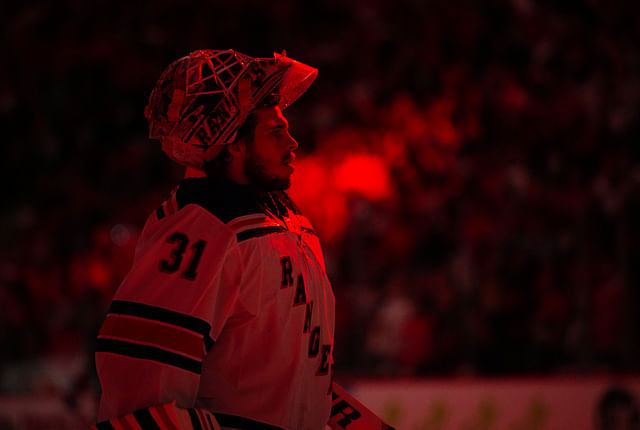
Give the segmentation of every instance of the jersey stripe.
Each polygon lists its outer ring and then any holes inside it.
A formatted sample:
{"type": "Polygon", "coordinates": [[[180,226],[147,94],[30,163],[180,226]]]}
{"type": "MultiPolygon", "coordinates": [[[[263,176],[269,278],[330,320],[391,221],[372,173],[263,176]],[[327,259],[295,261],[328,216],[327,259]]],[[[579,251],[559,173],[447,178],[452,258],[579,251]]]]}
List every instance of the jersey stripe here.
{"type": "Polygon", "coordinates": [[[275,233],[285,232],[287,230],[281,226],[271,226],[269,227],[262,227],[246,230],[239,233],[236,236],[238,243],[248,239],[255,238],[270,234],[275,233]]]}
{"type": "MultiPolygon", "coordinates": [[[[136,430],[137,426],[133,427],[135,423],[133,424],[129,422],[130,415],[126,415],[112,420],[112,423],[122,428],[121,429],[122,430],[136,430]]],[[[120,429],[116,429],[116,430],[120,430],[120,429]]]]}
{"type": "MultiPolygon", "coordinates": [[[[92,426],[91,430],[179,430],[180,426],[176,420],[176,409],[175,402],[140,409],[122,416],[103,421],[92,426]]],[[[203,416],[209,413],[199,409],[195,409],[201,418],[202,422],[205,423],[203,416]]],[[[209,430],[209,426],[205,425],[206,429],[209,430]]],[[[213,430],[213,426],[210,426],[211,430],[213,430]]],[[[190,413],[192,411],[187,409],[190,413]]]]}
{"type": "Polygon", "coordinates": [[[202,426],[203,426],[203,429],[209,429],[209,427],[206,420],[205,419],[204,414],[202,410],[198,408],[195,409],[195,410],[202,426]]]}
{"type": "Polygon", "coordinates": [[[166,405],[161,405],[148,409],[156,421],[162,424],[162,428],[168,430],[178,430],[177,426],[171,419],[165,409],[166,405]]]}
{"type": "MultiPolygon", "coordinates": [[[[235,218],[226,224],[235,232],[239,242],[251,238],[260,236],[274,232],[287,231],[296,231],[295,228],[288,227],[264,214],[253,214],[235,218]],[[265,228],[273,228],[273,231],[265,230],[258,230],[265,228]],[[276,230],[275,228],[283,228],[283,230],[276,230]]],[[[292,211],[289,212],[291,221],[297,220],[299,226],[297,231],[317,235],[308,219],[302,215],[297,215],[292,211]]]]}
{"type": "MultiPolygon", "coordinates": [[[[213,414],[207,411],[207,413],[202,412],[205,415],[206,419],[205,424],[207,425],[207,429],[211,430],[215,430],[216,427],[213,421],[213,414]]],[[[215,420],[216,422],[218,421],[216,420],[215,420]]]]}
{"type": "Polygon", "coordinates": [[[286,430],[282,428],[246,418],[227,414],[217,413],[213,413],[221,427],[228,427],[245,430],[286,430]]]}
{"type": "Polygon", "coordinates": [[[177,327],[168,325],[155,321],[116,314],[108,314],[100,330],[99,335],[100,338],[115,338],[121,340],[150,344],[165,349],[167,349],[187,355],[200,360],[204,357],[203,342],[200,335],[177,327]]]}
{"type": "Polygon", "coordinates": [[[207,351],[210,349],[214,342],[210,335],[211,326],[205,321],[190,315],[136,302],[117,300],[113,300],[108,312],[110,314],[118,314],[135,316],[162,322],[184,328],[190,330],[203,336],[203,340],[207,351]]]}
{"type": "Polygon", "coordinates": [[[158,424],[154,419],[150,413],[148,409],[143,409],[132,412],[135,418],[143,430],[162,430],[158,424]]]}
{"type": "Polygon", "coordinates": [[[192,425],[194,430],[203,430],[199,419],[194,409],[190,408],[189,407],[188,412],[188,413],[190,417],[192,425]]]}
{"type": "Polygon", "coordinates": [[[268,227],[279,227],[286,228],[283,224],[274,219],[270,218],[264,214],[254,214],[252,215],[244,216],[236,218],[226,224],[232,229],[234,233],[238,234],[244,231],[253,229],[257,228],[268,227]]]}
{"type": "Polygon", "coordinates": [[[242,230],[244,227],[251,226],[261,225],[267,221],[267,216],[264,214],[254,214],[238,217],[227,223],[230,228],[236,233],[242,230]]]}
{"type": "Polygon", "coordinates": [[[189,371],[200,375],[202,366],[201,362],[188,357],[165,350],[152,346],[133,343],[114,339],[102,338],[97,338],[96,352],[114,353],[135,358],[151,360],[157,362],[174,366],[189,371]]]}

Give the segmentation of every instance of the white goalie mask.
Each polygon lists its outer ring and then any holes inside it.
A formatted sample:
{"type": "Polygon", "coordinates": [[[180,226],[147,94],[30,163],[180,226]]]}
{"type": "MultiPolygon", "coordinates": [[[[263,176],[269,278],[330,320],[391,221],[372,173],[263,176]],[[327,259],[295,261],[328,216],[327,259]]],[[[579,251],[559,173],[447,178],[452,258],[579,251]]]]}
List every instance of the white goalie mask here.
{"type": "Polygon", "coordinates": [[[149,122],[149,138],[161,140],[163,151],[172,159],[182,165],[200,169],[220,152],[224,145],[234,142],[238,130],[250,112],[268,97],[276,95],[279,107],[283,110],[297,100],[312,84],[318,73],[316,69],[277,53],[271,58],[255,58],[230,50],[198,50],[173,62],[161,75],[149,98],[149,103],[145,110],[145,115],[149,122]]]}

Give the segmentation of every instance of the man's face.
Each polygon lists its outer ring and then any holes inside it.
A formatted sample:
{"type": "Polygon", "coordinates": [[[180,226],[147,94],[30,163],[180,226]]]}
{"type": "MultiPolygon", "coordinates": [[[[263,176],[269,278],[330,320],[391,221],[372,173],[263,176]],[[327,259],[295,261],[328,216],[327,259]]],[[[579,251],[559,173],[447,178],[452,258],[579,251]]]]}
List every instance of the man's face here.
{"type": "Polygon", "coordinates": [[[278,106],[256,109],[256,122],[253,140],[246,143],[246,157],[244,161],[244,170],[249,183],[263,190],[284,190],[290,187],[290,177],[294,170],[295,152],[298,148],[298,144],[289,133],[289,125],[278,106]]]}

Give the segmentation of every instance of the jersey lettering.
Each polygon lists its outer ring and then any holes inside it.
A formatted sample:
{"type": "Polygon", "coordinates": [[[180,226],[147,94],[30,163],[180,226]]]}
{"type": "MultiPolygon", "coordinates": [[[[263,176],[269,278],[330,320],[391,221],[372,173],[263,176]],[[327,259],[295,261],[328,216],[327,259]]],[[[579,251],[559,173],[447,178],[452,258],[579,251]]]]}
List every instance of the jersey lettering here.
{"type": "MultiPolygon", "coordinates": [[[[293,306],[297,306],[305,304],[305,312],[303,330],[305,334],[310,332],[308,348],[308,354],[309,358],[319,357],[316,375],[319,376],[329,375],[333,370],[331,355],[332,345],[328,344],[321,344],[321,326],[315,326],[311,329],[314,301],[308,301],[306,286],[303,274],[299,273],[296,279],[296,286],[294,295],[293,306]]],[[[280,288],[285,289],[293,286],[294,282],[292,260],[290,256],[280,256],[282,278],[280,288]]],[[[331,374],[328,392],[331,393],[331,384],[332,376],[331,374]]],[[[356,417],[351,415],[344,416],[343,420],[351,419],[348,417],[356,417]]]]}
{"type": "Polygon", "coordinates": [[[307,300],[306,295],[306,290],[303,276],[301,273],[298,277],[297,282],[296,292],[294,301],[294,305],[298,305],[301,304],[306,303],[307,300]]]}
{"type": "Polygon", "coordinates": [[[192,245],[193,252],[192,257],[187,269],[183,272],[182,277],[189,280],[195,280],[197,274],[196,270],[207,242],[203,240],[201,240],[192,245]]]}
{"type": "Polygon", "coordinates": [[[315,326],[310,336],[308,352],[309,357],[313,357],[317,356],[320,348],[320,326],[315,326]]]}
{"type": "Polygon", "coordinates": [[[282,276],[281,288],[289,287],[293,285],[293,278],[292,273],[293,269],[291,259],[288,255],[281,258],[282,276]]]}
{"type": "MultiPolygon", "coordinates": [[[[332,406],[331,411],[330,417],[332,418],[338,414],[340,414],[344,417],[336,423],[344,429],[353,421],[358,420],[361,416],[360,412],[353,408],[346,400],[342,400],[332,406]]],[[[334,393],[331,395],[334,401],[338,396],[334,393]]]]}
{"type": "Polygon", "coordinates": [[[188,243],[188,239],[186,235],[178,232],[174,232],[169,236],[167,237],[166,242],[172,244],[178,242],[177,246],[173,250],[171,255],[172,259],[170,260],[161,260],[159,267],[162,272],[172,273],[178,270],[182,261],[184,251],[186,250],[188,243]]]}
{"type": "Polygon", "coordinates": [[[323,345],[322,348],[321,358],[320,362],[320,366],[318,370],[317,375],[325,375],[329,373],[329,360],[331,349],[331,345],[323,345]]]}
{"type": "Polygon", "coordinates": [[[303,333],[308,333],[310,329],[312,313],[313,309],[313,301],[311,301],[306,304],[305,322],[304,325],[303,333]]]}

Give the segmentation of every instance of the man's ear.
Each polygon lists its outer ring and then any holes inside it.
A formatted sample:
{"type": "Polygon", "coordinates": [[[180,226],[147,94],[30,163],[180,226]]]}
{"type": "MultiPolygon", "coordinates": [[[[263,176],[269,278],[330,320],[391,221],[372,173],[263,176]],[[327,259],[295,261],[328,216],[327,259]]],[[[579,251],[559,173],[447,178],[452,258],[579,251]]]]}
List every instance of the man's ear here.
{"type": "Polygon", "coordinates": [[[246,144],[245,139],[241,138],[232,143],[228,144],[228,151],[231,156],[235,159],[244,159],[246,152],[246,144]]]}

